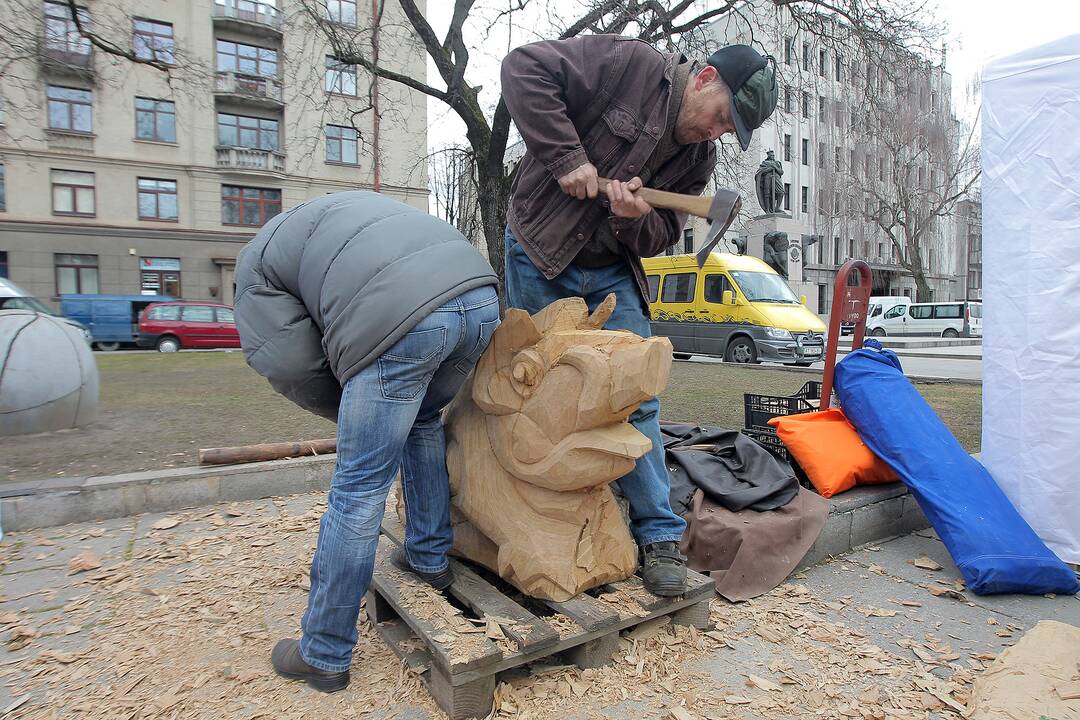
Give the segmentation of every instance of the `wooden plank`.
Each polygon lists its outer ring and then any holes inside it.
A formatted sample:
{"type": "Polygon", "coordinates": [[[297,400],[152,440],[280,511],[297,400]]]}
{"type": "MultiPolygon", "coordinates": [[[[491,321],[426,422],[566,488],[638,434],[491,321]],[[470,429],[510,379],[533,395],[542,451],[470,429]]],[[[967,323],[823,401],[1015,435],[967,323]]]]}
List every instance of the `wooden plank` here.
{"type": "Polygon", "coordinates": [[[502,659],[502,651],[482,633],[460,631],[465,628],[472,629],[471,624],[440,594],[410,574],[404,573],[391,564],[389,557],[392,546],[387,540],[381,540],[376,554],[375,567],[371,585],[426,644],[437,667],[451,677],[465,670],[477,669],[492,665],[502,659]]]}
{"type": "Polygon", "coordinates": [[[449,592],[476,612],[479,616],[500,618],[499,624],[503,632],[522,650],[537,649],[557,643],[560,638],[559,633],[545,622],[501,592],[460,561],[452,559],[450,563],[455,576],[449,592]]]}
{"type": "MultiPolygon", "coordinates": [[[[461,561],[451,557],[450,562],[455,578],[448,590],[452,595],[472,609],[480,617],[491,616],[508,619],[509,623],[499,622],[504,634],[514,642],[520,650],[529,650],[555,644],[559,639],[559,634],[555,629],[500,591],[461,561]]],[[[383,534],[395,543],[404,544],[404,529],[395,510],[389,508],[384,515],[382,527],[383,534]]]]}
{"type": "Polygon", "coordinates": [[[571,618],[587,632],[597,631],[611,626],[620,620],[620,614],[608,604],[590,596],[584,592],[568,600],[560,602],[547,600],[542,601],[550,608],[571,618]]]}

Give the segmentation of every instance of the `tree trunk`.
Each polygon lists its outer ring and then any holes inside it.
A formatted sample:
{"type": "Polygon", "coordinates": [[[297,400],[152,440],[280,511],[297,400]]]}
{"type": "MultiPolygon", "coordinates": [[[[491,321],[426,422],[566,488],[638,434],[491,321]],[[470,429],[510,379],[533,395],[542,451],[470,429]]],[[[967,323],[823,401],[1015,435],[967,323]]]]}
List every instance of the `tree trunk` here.
{"type": "Polygon", "coordinates": [[[478,173],[478,200],[480,208],[482,226],[488,252],[489,262],[498,275],[499,282],[498,289],[500,305],[503,310],[507,309],[504,252],[505,245],[504,241],[507,209],[508,208],[511,182],[504,172],[494,177],[480,169],[478,173]]]}
{"type": "Polygon", "coordinates": [[[914,278],[916,286],[916,302],[922,303],[932,301],[931,295],[932,291],[925,275],[925,272],[920,264],[912,268],[912,274],[914,278]]]}

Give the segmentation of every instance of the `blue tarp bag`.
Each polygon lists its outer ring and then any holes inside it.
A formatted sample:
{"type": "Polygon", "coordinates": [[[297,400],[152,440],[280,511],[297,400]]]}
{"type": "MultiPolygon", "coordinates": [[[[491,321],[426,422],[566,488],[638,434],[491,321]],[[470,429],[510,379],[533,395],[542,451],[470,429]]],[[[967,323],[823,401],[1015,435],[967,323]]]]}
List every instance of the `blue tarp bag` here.
{"type": "Polygon", "coordinates": [[[1080,588],[1075,574],[1046,547],[993,480],[988,471],[962,448],[952,434],[901,371],[900,361],[892,351],[880,351],[863,348],[848,355],[835,368],[835,389],[845,414],[867,446],[893,468],[908,487],[950,553],[970,590],[977,594],[1010,593],[1042,594],[1046,593],[1075,594],[1080,588]]]}

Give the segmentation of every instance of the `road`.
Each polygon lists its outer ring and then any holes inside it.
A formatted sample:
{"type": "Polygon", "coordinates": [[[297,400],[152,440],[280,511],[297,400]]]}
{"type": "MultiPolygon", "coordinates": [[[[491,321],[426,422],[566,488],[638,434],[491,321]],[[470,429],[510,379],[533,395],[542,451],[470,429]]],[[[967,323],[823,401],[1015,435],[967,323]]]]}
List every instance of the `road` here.
{"type": "MultiPolygon", "coordinates": [[[[900,355],[901,364],[906,375],[911,376],[968,380],[981,380],[981,359],[961,359],[911,356],[900,355]]],[[[718,358],[695,355],[688,362],[716,363],[722,361],[718,358]]],[[[819,361],[807,369],[821,372],[825,363],[819,361]]],[[[761,363],[765,367],[787,367],[778,364],[770,363],[761,363]]]]}

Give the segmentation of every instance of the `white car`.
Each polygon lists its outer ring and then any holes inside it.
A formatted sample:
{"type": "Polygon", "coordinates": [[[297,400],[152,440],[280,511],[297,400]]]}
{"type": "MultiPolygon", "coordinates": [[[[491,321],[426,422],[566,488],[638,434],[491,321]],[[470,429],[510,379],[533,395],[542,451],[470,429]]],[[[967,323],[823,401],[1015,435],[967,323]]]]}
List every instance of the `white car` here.
{"type": "Polygon", "coordinates": [[[867,334],[875,337],[927,335],[948,338],[981,336],[981,324],[982,318],[981,301],[956,301],[925,303],[898,303],[880,313],[867,322],[867,334]]]}

